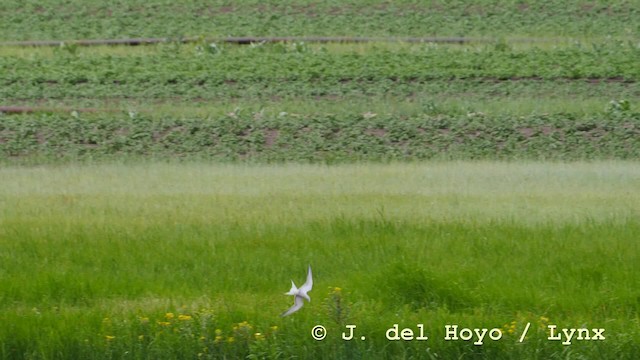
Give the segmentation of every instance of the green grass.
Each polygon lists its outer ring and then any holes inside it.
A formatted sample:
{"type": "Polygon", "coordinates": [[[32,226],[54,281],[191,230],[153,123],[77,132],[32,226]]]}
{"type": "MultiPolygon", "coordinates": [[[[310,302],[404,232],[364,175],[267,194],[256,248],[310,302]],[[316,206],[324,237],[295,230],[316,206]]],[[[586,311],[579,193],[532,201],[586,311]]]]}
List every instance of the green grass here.
{"type": "Polygon", "coordinates": [[[0,169],[0,354],[4,358],[174,358],[260,356],[339,358],[428,357],[428,352],[444,358],[471,356],[478,358],[572,358],[578,356],[630,359],[639,350],[633,339],[640,335],[637,264],[640,258],[637,241],[640,167],[634,162],[547,163],[438,162],[377,165],[212,165],[201,163],[10,167],[0,169]],[[546,339],[542,329],[547,322],[564,327],[605,327],[606,341],[573,343],[570,347],[546,339]],[[283,295],[291,278],[299,283],[309,262],[316,276],[311,303],[289,318],[277,317],[292,301],[283,295]],[[445,324],[504,329],[504,339],[479,346],[443,340],[445,324]],[[401,328],[424,324],[429,341],[391,342],[385,339],[385,331],[397,322],[401,328]],[[346,324],[354,324],[367,341],[342,341],[339,336],[346,324]],[[323,343],[310,339],[311,326],[323,323],[331,333],[323,343]],[[528,321],[533,325],[526,342],[516,341],[528,321]]]}

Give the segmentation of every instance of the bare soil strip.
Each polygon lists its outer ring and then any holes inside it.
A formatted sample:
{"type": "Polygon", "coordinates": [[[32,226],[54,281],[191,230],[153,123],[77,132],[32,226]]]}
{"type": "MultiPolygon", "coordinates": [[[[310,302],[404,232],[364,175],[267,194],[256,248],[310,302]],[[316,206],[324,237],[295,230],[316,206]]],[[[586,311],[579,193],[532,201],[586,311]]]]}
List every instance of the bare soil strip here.
{"type": "MultiPolygon", "coordinates": [[[[297,42],[318,43],[356,43],[379,42],[418,43],[441,43],[454,44],[487,43],[497,42],[497,39],[472,37],[313,37],[284,36],[280,37],[241,37],[209,38],[204,41],[245,45],[257,43],[297,42]]],[[[93,39],[71,40],[40,40],[0,42],[0,46],[61,46],[67,44],[72,44],[80,46],[123,45],[134,46],[173,42],[190,43],[203,41],[204,39],[196,37],[176,38],[164,38],[138,38],[116,39],[93,39]]],[[[551,43],[559,41],[559,39],[541,38],[515,38],[508,41],[510,42],[527,43],[551,43]]]]}
{"type": "Polygon", "coordinates": [[[50,113],[71,112],[73,111],[87,113],[94,113],[115,112],[122,111],[117,109],[103,108],[85,108],[63,107],[30,106],[0,106],[0,113],[11,114],[39,113],[50,113]]]}

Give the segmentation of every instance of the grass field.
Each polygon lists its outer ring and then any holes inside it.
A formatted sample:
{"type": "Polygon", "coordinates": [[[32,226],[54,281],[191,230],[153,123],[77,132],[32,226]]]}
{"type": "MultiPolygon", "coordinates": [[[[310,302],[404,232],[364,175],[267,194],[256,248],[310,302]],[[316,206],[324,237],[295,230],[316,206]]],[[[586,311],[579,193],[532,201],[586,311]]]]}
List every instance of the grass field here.
{"type": "Polygon", "coordinates": [[[0,257],[0,349],[4,358],[191,358],[256,356],[317,358],[394,357],[573,358],[577,357],[630,358],[639,350],[636,340],[640,334],[637,264],[640,256],[637,241],[640,167],[632,162],[550,163],[443,162],[426,164],[354,165],[265,165],[149,164],[74,166],[7,167],[0,170],[0,257]],[[315,280],[311,303],[289,318],[278,318],[292,300],[284,295],[290,279],[302,282],[307,264],[313,265],[315,280]],[[502,330],[504,338],[477,346],[468,341],[444,341],[446,324],[502,330]],[[568,328],[605,328],[605,341],[575,341],[569,346],[548,339],[548,323],[568,328]],[[384,332],[397,323],[402,328],[424,324],[429,341],[388,341],[384,332]],[[343,341],[339,335],[352,323],[367,340],[343,341]],[[312,339],[310,332],[315,324],[323,324],[330,333],[322,343],[312,339]],[[517,342],[527,321],[533,324],[526,341],[517,342]]]}

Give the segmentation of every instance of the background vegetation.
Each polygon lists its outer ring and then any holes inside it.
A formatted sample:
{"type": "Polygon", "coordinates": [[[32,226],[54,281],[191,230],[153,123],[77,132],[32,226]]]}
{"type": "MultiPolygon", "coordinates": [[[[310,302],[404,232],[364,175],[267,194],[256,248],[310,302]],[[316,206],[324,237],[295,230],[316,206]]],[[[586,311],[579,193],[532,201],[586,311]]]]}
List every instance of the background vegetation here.
{"type": "Polygon", "coordinates": [[[30,114],[6,117],[0,126],[0,150],[10,162],[41,161],[82,158],[98,159],[124,155],[205,158],[257,161],[335,161],[450,158],[457,159],[628,159],[637,156],[639,131],[637,110],[640,47],[630,41],[604,44],[571,44],[546,48],[503,44],[454,47],[447,45],[307,45],[303,43],[215,47],[211,44],[190,45],[166,44],[125,53],[121,48],[6,49],[0,63],[4,69],[0,96],[14,106],[39,106],[58,111],[55,115],[30,114]],[[83,109],[99,114],[83,114],[83,109]]]}
{"type": "Polygon", "coordinates": [[[640,18],[638,1],[478,1],[340,1],[308,2],[246,1],[47,1],[2,1],[0,10],[0,128],[0,357],[7,359],[339,358],[634,359],[640,348],[638,249],[640,118],[640,18]],[[228,36],[282,36],[465,37],[466,44],[406,43],[380,40],[368,43],[258,43],[235,47],[220,40],[228,36]],[[311,303],[289,318],[277,316],[292,303],[285,295],[290,279],[301,282],[309,263],[316,274],[311,303]],[[501,329],[505,337],[482,345],[444,340],[444,325],[501,329]],[[549,323],[562,328],[605,328],[605,341],[575,341],[569,346],[547,339],[549,323]],[[168,37],[167,42],[151,46],[78,46],[73,39],[168,37]],[[384,332],[396,323],[402,328],[424,324],[429,341],[388,342],[384,332]],[[20,47],[6,41],[64,39],[58,47],[20,47]],[[351,323],[366,340],[342,341],[339,334],[351,323]],[[310,330],[316,324],[324,324],[330,333],[323,342],[312,340],[310,330]],[[528,322],[532,326],[523,344],[517,340],[528,322]]]}

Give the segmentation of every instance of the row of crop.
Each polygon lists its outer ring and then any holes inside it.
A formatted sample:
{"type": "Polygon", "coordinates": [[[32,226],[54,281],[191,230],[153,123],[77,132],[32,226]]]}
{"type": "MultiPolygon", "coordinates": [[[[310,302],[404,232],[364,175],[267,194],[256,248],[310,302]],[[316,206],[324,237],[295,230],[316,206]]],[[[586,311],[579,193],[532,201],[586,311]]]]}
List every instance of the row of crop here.
{"type": "Polygon", "coordinates": [[[537,48],[525,50],[503,49],[490,46],[476,49],[425,46],[422,50],[408,51],[374,51],[363,53],[337,53],[304,47],[298,51],[279,51],[277,46],[266,45],[235,50],[203,53],[170,49],[142,56],[109,55],[86,53],[79,55],[61,52],[54,56],[5,56],[0,58],[2,86],[14,83],[92,83],[99,84],[110,83],[199,82],[213,84],[226,82],[296,81],[336,80],[340,81],[393,79],[405,81],[424,79],[478,78],[495,78],[499,79],[536,77],[548,79],[561,78],[623,78],[629,80],[640,80],[640,47],[631,43],[617,43],[609,45],[584,47],[578,46],[546,50],[537,48]]]}
{"type": "Polygon", "coordinates": [[[455,36],[473,35],[530,36],[628,36],[637,29],[638,7],[627,1],[548,1],[541,4],[533,2],[507,2],[495,0],[485,0],[471,4],[465,1],[431,2],[404,1],[396,3],[361,0],[315,2],[299,1],[283,3],[275,0],[222,2],[193,1],[176,3],[158,0],[148,1],[84,1],[76,0],[61,2],[50,0],[31,2],[8,0],[0,3],[0,38],[10,40],[94,38],[120,38],[124,36],[159,37],[218,33],[238,36],[253,35],[358,35],[392,36],[433,34],[455,36]]]}
{"type": "Polygon", "coordinates": [[[480,114],[469,114],[465,116],[422,116],[402,118],[393,115],[377,116],[358,115],[337,117],[329,115],[304,117],[285,115],[257,120],[252,116],[240,117],[232,116],[215,119],[151,119],[133,115],[76,117],[55,115],[32,115],[4,117],[0,123],[0,153],[6,161],[97,159],[112,159],[121,157],[168,158],[204,158],[225,161],[303,161],[320,162],[370,160],[477,159],[627,159],[640,157],[640,113],[628,113],[609,114],[599,118],[568,115],[513,117],[486,117],[480,114]]]}
{"type": "Polygon", "coordinates": [[[597,94],[609,93],[612,98],[633,98],[634,83],[640,79],[640,48],[624,45],[612,45],[601,48],[578,48],[522,51],[486,49],[482,50],[469,50],[425,47],[422,51],[337,54],[323,51],[277,52],[273,48],[264,50],[251,48],[214,54],[162,51],[144,56],[123,56],[91,54],[22,57],[18,56],[0,57],[0,98],[6,106],[17,100],[75,98],[156,98],[175,97],[204,99],[267,96],[293,96],[298,97],[332,95],[342,96],[351,94],[408,96],[426,92],[442,93],[456,87],[467,93],[467,88],[491,88],[491,91],[518,93],[521,86],[531,89],[541,87],[546,92],[568,88],[564,83],[577,80],[584,87],[571,90],[572,95],[583,95],[596,81],[628,85],[620,91],[632,94],[620,94],[614,88],[598,89],[597,94]],[[504,80],[517,80],[521,85],[504,84],[504,80]]]}
{"type": "Polygon", "coordinates": [[[295,82],[275,82],[204,84],[199,85],[191,82],[166,83],[108,84],[29,84],[15,83],[0,87],[0,105],[8,106],[13,105],[38,104],[45,100],[60,107],[60,102],[78,107],[89,106],[107,107],[123,103],[192,102],[194,107],[206,104],[215,104],[238,100],[250,103],[254,101],[268,102],[297,99],[310,103],[320,99],[332,99],[336,102],[357,99],[376,101],[384,98],[411,99],[419,103],[431,103],[444,100],[461,101],[473,99],[495,101],[499,99],[511,100],[518,99],[529,99],[533,101],[544,101],[548,99],[565,99],[569,103],[574,99],[597,98],[602,100],[602,108],[609,101],[615,99],[627,99],[635,103],[634,99],[640,98],[640,88],[636,84],[621,81],[555,80],[510,80],[477,79],[473,80],[444,80],[404,82],[390,80],[341,82],[337,81],[295,82]]]}

